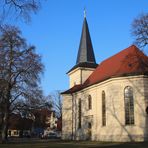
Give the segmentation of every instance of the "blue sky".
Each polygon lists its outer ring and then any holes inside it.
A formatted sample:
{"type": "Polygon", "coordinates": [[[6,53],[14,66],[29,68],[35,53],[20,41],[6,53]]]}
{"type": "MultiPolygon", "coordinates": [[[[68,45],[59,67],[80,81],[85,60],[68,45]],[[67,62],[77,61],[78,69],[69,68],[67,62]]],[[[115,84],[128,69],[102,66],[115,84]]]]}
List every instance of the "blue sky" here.
{"type": "Polygon", "coordinates": [[[48,0],[42,4],[42,8],[36,15],[32,15],[32,21],[27,24],[18,21],[15,25],[18,25],[22,31],[23,35],[27,40],[29,44],[35,45],[38,53],[42,56],[42,61],[45,66],[44,74],[41,79],[41,85],[44,91],[45,96],[46,95],[55,90],[63,90],[68,89],[69,85],[69,80],[66,72],[72,68],[75,64],[79,45],[82,28],[83,18],[83,11],[85,6],[87,15],[86,13],[90,33],[94,49],[96,60],[98,64],[103,60],[115,54],[123,49],[129,47],[133,42],[133,38],[131,35],[131,24],[134,18],[136,18],[139,14],[143,13],[148,12],[148,0],[48,0]]]}

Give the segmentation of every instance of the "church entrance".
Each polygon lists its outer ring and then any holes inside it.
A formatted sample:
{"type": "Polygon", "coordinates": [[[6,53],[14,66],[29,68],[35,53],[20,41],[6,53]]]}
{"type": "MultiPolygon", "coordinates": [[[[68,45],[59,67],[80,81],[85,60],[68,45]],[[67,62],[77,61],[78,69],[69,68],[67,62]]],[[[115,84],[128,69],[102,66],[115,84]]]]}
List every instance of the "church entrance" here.
{"type": "Polygon", "coordinates": [[[92,140],[93,130],[92,131],[93,127],[93,116],[91,115],[87,116],[85,116],[84,121],[85,124],[84,128],[85,136],[85,140],[92,140]]]}
{"type": "Polygon", "coordinates": [[[92,123],[90,122],[88,122],[87,129],[87,140],[91,140],[92,138],[92,123]]]}

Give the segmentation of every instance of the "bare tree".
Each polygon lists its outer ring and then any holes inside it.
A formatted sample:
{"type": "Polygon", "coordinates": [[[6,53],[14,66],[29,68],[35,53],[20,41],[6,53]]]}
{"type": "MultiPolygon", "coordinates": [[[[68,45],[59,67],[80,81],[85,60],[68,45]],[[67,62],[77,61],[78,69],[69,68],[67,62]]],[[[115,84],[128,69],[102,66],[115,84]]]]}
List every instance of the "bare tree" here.
{"type": "Polygon", "coordinates": [[[4,21],[5,19],[22,18],[26,20],[30,20],[30,15],[33,13],[35,13],[39,10],[41,3],[43,0],[1,0],[0,3],[0,15],[1,21],[4,21]]]}
{"type": "Polygon", "coordinates": [[[2,114],[2,141],[6,143],[7,137],[8,123],[9,117],[14,108],[17,104],[19,100],[23,101],[28,99],[29,100],[35,96],[34,92],[35,92],[39,89],[40,75],[43,70],[43,66],[41,62],[41,57],[37,54],[35,52],[35,48],[36,47],[27,45],[26,41],[23,37],[22,39],[21,33],[19,29],[13,26],[4,26],[2,29],[1,27],[0,38],[0,80],[3,81],[2,89],[0,91],[2,95],[1,94],[2,114]]]}
{"type": "Polygon", "coordinates": [[[57,90],[55,91],[50,94],[49,94],[47,98],[48,98],[48,101],[49,99],[52,105],[53,111],[54,109],[58,118],[62,117],[62,98],[59,90],[57,90]]]}
{"type": "Polygon", "coordinates": [[[135,38],[135,43],[141,48],[147,47],[148,43],[148,13],[144,14],[142,14],[133,21],[132,26],[132,34],[135,38]]]}

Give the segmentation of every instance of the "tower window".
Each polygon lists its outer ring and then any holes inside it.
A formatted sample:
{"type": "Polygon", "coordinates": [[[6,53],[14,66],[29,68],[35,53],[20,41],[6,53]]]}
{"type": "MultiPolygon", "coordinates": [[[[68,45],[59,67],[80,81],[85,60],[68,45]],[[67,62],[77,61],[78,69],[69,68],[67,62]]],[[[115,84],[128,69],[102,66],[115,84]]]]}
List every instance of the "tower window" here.
{"type": "Polygon", "coordinates": [[[126,87],[125,87],[124,91],[124,95],[125,109],[125,124],[128,125],[133,125],[134,123],[134,102],[133,95],[133,91],[132,87],[128,86],[126,87]]]}

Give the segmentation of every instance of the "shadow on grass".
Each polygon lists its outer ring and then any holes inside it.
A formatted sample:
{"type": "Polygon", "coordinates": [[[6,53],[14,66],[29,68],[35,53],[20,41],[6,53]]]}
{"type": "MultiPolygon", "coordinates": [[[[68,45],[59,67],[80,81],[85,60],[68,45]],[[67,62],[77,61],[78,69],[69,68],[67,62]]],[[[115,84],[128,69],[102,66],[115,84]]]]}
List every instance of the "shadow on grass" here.
{"type": "Polygon", "coordinates": [[[63,148],[67,147],[74,148],[148,148],[148,142],[143,142],[121,143],[102,142],[98,142],[82,141],[65,141],[54,139],[50,140],[50,139],[17,139],[18,140],[11,139],[8,144],[0,144],[0,148],[63,148]]]}
{"type": "Polygon", "coordinates": [[[89,148],[148,148],[148,142],[131,142],[133,143],[129,142],[127,143],[102,143],[101,145],[101,143],[95,146],[86,147],[89,148]]]}

